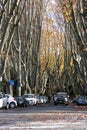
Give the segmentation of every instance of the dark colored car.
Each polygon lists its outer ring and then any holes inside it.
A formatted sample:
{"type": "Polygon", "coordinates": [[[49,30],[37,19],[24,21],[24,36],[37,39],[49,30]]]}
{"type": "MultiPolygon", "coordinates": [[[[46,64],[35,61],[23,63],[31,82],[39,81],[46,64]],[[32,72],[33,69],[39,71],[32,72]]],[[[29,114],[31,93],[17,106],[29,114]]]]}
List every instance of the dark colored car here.
{"type": "Polygon", "coordinates": [[[63,104],[68,105],[69,103],[69,95],[67,93],[63,92],[58,92],[54,97],[54,105],[63,104]]]}
{"type": "Polygon", "coordinates": [[[73,103],[76,103],[78,105],[87,105],[87,96],[81,96],[73,100],[73,103]]]}
{"type": "Polygon", "coordinates": [[[27,100],[21,96],[17,97],[16,98],[17,104],[18,106],[27,107],[29,104],[27,100]]]}

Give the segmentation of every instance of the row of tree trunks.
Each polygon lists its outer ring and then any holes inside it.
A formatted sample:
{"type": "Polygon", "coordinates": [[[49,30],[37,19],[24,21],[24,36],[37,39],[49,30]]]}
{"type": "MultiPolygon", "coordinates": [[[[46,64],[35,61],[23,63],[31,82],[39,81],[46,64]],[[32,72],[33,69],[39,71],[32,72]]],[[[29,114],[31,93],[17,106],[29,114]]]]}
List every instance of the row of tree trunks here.
{"type": "MultiPolygon", "coordinates": [[[[67,29],[69,30],[66,30],[68,38],[66,39],[68,39],[66,43],[67,44],[69,43],[71,50],[71,58],[73,58],[74,70],[74,72],[70,76],[71,78],[69,80],[69,84],[70,82],[73,89],[73,91],[75,95],[78,94],[84,94],[82,93],[86,94],[87,92],[87,72],[86,74],[87,70],[87,64],[86,60],[87,56],[87,52],[83,50],[86,50],[87,42],[87,36],[86,38],[87,33],[87,29],[85,25],[84,15],[84,11],[81,12],[82,9],[83,11],[85,7],[83,5],[85,2],[85,6],[87,1],[85,1],[81,0],[77,2],[75,6],[75,3],[71,2],[69,3],[71,7],[70,6],[71,12],[70,16],[72,20],[68,21],[68,27],[67,29]],[[70,25],[70,30],[69,28],[70,25]],[[79,85],[79,90],[78,88],[79,85]],[[73,74],[73,78],[72,76],[73,74]],[[77,8],[74,8],[75,7],[77,8]]],[[[71,67],[67,61],[67,64],[65,66],[66,68],[68,63],[69,67],[71,67]]],[[[70,68],[67,73],[70,74],[70,68]]],[[[68,55],[64,57],[67,57],[68,56],[69,59],[69,55],[68,55]]],[[[69,60],[70,62],[70,59],[69,60]]]]}
{"type": "MultiPolygon", "coordinates": [[[[7,69],[9,66],[9,74],[12,67],[13,68],[16,76],[16,79],[19,83],[20,81],[20,85],[17,89],[18,91],[18,95],[21,96],[22,90],[23,88],[24,92],[22,93],[27,93],[27,92],[31,93],[32,88],[34,88],[36,83],[37,70],[38,66],[38,56],[40,41],[41,33],[42,19],[43,1],[41,0],[30,1],[30,0],[23,1],[19,0],[20,1],[14,0],[15,1],[8,0],[10,1],[2,1],[0,4],[0,29],[1,27],[0,34],[0,39],[1,37],[0,45],[0,56],[2,60],[0,60],[2,67],[1,75],[3,75],[5,81],[9,82],[12,78],[11,75],[8,74],[7,69]]],[[[12,88],[12,87],[9,88],[11,95],[13,95],[12,88]]]]}

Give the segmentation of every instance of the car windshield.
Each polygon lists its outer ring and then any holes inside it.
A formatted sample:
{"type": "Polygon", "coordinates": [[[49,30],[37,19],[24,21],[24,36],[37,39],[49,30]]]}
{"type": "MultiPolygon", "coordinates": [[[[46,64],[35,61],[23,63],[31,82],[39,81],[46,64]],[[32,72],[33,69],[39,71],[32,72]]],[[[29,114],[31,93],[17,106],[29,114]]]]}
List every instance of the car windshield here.
{"type": "Polygon", "coordinates": [[[67,95],[67,93],[57,93],[57,96],[61,96],[66,97],[67,95]]]}

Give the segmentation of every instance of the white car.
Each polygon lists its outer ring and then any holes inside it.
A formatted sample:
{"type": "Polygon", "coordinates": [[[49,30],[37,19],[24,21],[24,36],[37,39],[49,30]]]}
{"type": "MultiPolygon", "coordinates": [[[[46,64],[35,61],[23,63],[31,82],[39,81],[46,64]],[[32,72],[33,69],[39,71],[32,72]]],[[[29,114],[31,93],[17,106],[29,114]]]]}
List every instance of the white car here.
{"type": "Polygon", "coordinates": [[[36,105],[37,103],[37,99],[35,95],[36,94],[26,94],[22,96],[24,97],[22,98],[24,98],[28,101],[29,105],[36,105]]]}
{"type": "Polygon", "coordinates": [[[10,108],[14,108],[17,107],[17,102],[15,98],[9,94],[5,94],[5,95],[8,99],[9,106],[10,108]]]}
{"type": "Polygon", "coordinates": [[[5,95],[4,93],[0,92],[0,108],[4,108],[8,109],[9,107],[8,99],[5,95]]]}

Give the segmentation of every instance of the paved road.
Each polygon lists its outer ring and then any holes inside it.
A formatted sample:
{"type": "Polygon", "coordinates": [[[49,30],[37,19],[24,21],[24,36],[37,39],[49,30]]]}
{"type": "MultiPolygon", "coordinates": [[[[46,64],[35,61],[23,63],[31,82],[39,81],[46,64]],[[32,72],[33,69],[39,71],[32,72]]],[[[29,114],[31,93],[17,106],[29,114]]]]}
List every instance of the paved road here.
{"type": "Polygon", "coordinates": [[[47,105],[31,106],[30,106],[26,108],[17,108],[13,109],[5,110],[4,109],[0,110],[0,130],[33,130],[87,130],[87,112],[86,110],[84,111],[78,107],[74,106],[55,106],[52,104],[45,104],[47,105]]]}
{"type": "Polygon", "coordinates": [[[71,111],[75,111],[73,112],[80,110],[78,111],[82,111],[81,107],[80,106],[70,105],[57,105],[57,106],[52,103],[48,104],[50,103],[46,104],[42,104],[37,106],[29,106],[25,108],[21,107],[17,107],[16,109],[12,109],[4,110],[5,109],[0,110],[0,113],[6,112],[15,113],[19,112],[23,113],[21,112],[25,113],[29,112],[28,113],[30,112],[31,113],[34,112],[32,113],[36,112],[34,113],[43,112],[49,112],[53,111],[51,112],[65,111],[65,112],[68,111],[68,112],[71,111]]]}

